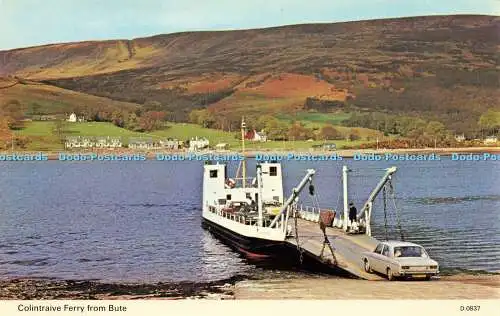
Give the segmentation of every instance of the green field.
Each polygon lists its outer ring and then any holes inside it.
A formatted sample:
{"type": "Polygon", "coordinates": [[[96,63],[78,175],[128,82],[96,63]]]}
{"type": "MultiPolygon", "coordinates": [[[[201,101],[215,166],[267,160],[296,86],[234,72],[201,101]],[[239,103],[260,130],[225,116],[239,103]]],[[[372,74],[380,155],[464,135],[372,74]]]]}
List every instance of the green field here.
{"type": "MultiPolygon", "coordinates": [[[[84,123],[67,123],[65,126],[65,136],[99,136],[122,137],[122,141],[127,145],[129,137],[144,137],[156,139],[167,138],[175,138],[181,140],[187,140],[193,137],[204,137],[210,140],[211,144],[224,143],[228,143],[232,148],[240,142],[234,137],[235,133],[230,133],[212,129],[206,129],[194,124],[168,123],[165,129],[147,133],[136,132],[121,128],[106,122],[86,122],[84,123]]],[[[31,141],[27,149],[32,150],[57,150],[64,149],[55,131],[55,123],[48,121],[46,122],[27,122],[25,128],[15,132],[20,135],[29,137],[31,141]]]]}
{"type": "MultiPolygon", "coordinates": [[[[126,137],[140,135],[143,133],[133,132],[116,126],[110,123],[104,122],[86,122],[84,123],[67,123],[65,126],[66,134],[69,136],[121,136],[126,137]]],[[[46,136],[53,135],[55,127],[55,123],[51,121],[37,122],[28,122],[24,129],[17,131],[20,135],[31,136],[46,136]]]]}
{"type": "MultiPolygon", "coordinates": [[[[46,121],[42,122],[28,122],[23,130],[16,131],[17,134],[28,137],[31,141],[29,144],[27,149],[32,150],[60,150],[64,148],[59,139],[55,131],[55,123],[51,121],[46,121]]],[[[65,126],[65,135],[70,136],[100,136],[123,137],[125,142],[130,137],[146,136],[144,134],[130,131],[116,126],[110,123],[102,122],[87,122],[85,123],[67,123],[65,126]]]]}
{"type": "Polygon", "coordinates": [[[195,124],[181,123],[168,123],[166,129],[151,132],[151,135],[161,138],[172,138],[182,140],[186,140],[197,137],[202,138],[207,138],[211,144],[215,145],[219,143],[226,143],[233,147],[239,143],[239,138],[236,137],[237,133],[231,133],[219,130],[213,129],[204,128],[200,126],[195,124]]]}
{"type": "MultiPolygon", "coordinates": [[[[213,147],[219,143],[227,143],[233,151],[242,148],[238,132],[231,133],[213,129],[203,128],[199,125],[183,123],[168,123],[165,129],[160,130],[149,133],[143,133],[130,131],[105,122],[86,122],[84,123],[67,123],[65,126],[65,135],[70,136],[99,136],[122,137],[123,144],[128,144],[128,137],[146,137],[156,139],[172,138],[184,141],[196,137],[204,137],[208,139],[213,147]]],[[[54,151],[61,150],[64,148],[56,134],[54,122],[27,122],[25,128],[15,132],[20,135],[29,137],[30,142],[27,148],[29,150],[54,151]]],[[[313,145],[323,144],[323,141],[280,141],[254,142],[246,141],[246,149],[251,150],[307,150],[311,149],[313,145]]],[[[340,140],[338,141],[328,141],[328,143],[335,143],[338,149],[347,145],[352,146],[358,145],[366,141],[348,141],[340,140]]]]}

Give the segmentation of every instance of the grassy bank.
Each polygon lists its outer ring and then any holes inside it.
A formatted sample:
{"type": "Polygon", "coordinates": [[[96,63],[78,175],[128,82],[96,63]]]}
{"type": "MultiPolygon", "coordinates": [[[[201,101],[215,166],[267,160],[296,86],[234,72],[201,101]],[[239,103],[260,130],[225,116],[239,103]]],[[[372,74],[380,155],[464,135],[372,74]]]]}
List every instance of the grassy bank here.
{"type": "MultiPolygon", "coordinates": [[[[240,150],[241,144],[238,132],[228,132],[219,130],[204,128],[198,125],[183,123],[168,123],[164,129],[146,133],[136,132],[121,128],[106,122],[84,122],[82,123],[69,123],[65,125],[64,135],[69,136],[99,136],[122,137],[123,144],[127,144],[130,137],[144,137],[156,139],[172,138],[182,140],[187,140],[196,137],[208,138],[212,147],[219,143],[227,143],[231,150],[240,150]]],[[[17,131],[16,134],[28,137],[30,142],[25,150],[48,151],[53,151],[65,149],[55,129],[55,122],[47,121],[42,122],[34,121],[32,122],[27,122],[25,128],[17,131]]],[[[257,142],[246,141],[246,148],[249,150],[303,150],[308,151],[315,145],[321,145],[325,141],[279,141],[257,142]]],[[[327,143],[335,143],[338,149],[347,146],[356,146],[367,141],[366,140],[348,141],[343,140],[331,141],[327,143]]]]}

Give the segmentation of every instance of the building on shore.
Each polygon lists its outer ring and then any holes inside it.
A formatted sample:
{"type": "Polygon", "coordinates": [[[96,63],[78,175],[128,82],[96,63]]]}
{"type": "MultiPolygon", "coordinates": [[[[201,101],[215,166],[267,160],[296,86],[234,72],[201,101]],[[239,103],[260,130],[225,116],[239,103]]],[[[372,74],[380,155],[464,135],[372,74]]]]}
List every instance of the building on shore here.
{"type": "Polygon", "coordinates": [[[484,139],[483,143],[486,144],[494,144],[498,142],[498,140],[497,136],[488,136],[484,139]]]}
{"type": "Polygon", "coordinates": [[[66,149],[81,148],[94,148],[96,144],[95,139],[92,137],[78,136],[68,136],[70,137],[66,137],[65,146],[66,149]]]}
{"type": "Polygon", "coordinates": [[[152,138],[141,138],[143,137],[135,138],[131,138],[133,137],[129,138],[128,148],[133,149],[147,150],[160,149],[160,146],[158,142],[154,142],[152,138]]]}
{"type": "Polygon", "coordinates": [[[317,144],[312,146],[312,148],[316,150],[329,151],[335,151],[337,148],[335,143],[325,143],[323,144],[317,144]]]}
{"type": "Polygon", "coordinates": [[[95,147],[98,148],[121,148],[123,144],[120,137],[111,137],[107,136],[109,137],[96,137],[95,143],[95,147]]]}
{"type": "Polygon", "coordinates": [[[69,122],[77,122],[77,117],[75,113],[71,113],[73,114],[70,114],[68,119],[66,120],[69,122]]]}
{"type": "Polygon", "coordinates": [[[182,142],[176,139],[173,139],[169,138],[167,139],[159,140],[158,143],[160,148],[168,150],[179,150],[182,146],[182,142]]]}
{"type": "Polygon", "coordinates": [[[255,130],[248,130],[245,135],[245,139],[257,142],[265,142],[267,141],[267,137],[264,132],[258,132],[255,130]]]}
{"type": "Polygon", "coordinates": [[[220,143],[215,146],[216,150],[222,151],[223,150],[228,150],[229,148],[229,144],[225,143],[220,143]]]}
{"type": "Polygon", "coordinates": [[[85,122],[85,118],[82,116],[78,117],[75,113],[71,113],[66,121],[69,122],[73,123],[78,122],[85,122]]]}
{"type": "Polygon", "coordinates": [[[79,148],[110,148],[108,149],[115,148],[121,148],[123,145],[121,139],[118,137],[108,137],[110,136],[102,137],[97,137],[75,136],[66,137],[65,146],[66,149],[79,148]]]}
{"type": "Polygon", "coordinates": [[[208,148],[209,146],[209,140],[205,138],[201,138],[195,137],[197,138],[191,138],[191,140],[189,140],[189,150],[192,151],[196,151],[208,148]]]}
{"type": "Polygon", "coordinates": [[[464,134],[460,134],[462,135],[455,135],[455,140],[458,142],[462,142],[466,140],[466,138],[464,134]]]}

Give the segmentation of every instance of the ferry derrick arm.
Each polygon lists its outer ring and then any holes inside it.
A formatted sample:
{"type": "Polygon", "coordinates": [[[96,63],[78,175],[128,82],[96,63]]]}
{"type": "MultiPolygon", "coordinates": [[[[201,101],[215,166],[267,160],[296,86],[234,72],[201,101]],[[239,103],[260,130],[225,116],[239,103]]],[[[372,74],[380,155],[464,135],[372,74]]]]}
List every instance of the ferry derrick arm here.
{"type": "Polygon", "coordinates": [[[397,167],[394,166],[387,169],[385,174],[371,193],[369,197],[363,206],[357,217],[358,220],[364,216],[366,223],[366,234],[371,235],[370,221],[371,219],[371,211],[373,203],[375,199],[388,181],[391,179],[393,174],[397,171],[397,167]]]}
{"type": "Polygon", "coordinates": [[[274,227],[281,216],[283,214],[287,211],[288,207],[294,203],[298,197],[300,193],[304,188],[308,182],[311,182],[313,177],[315,173],[315,169],[308,169],[306,174],[302,180],[292,191],[292,195],[288,198],[280,209],[280,210],[276,217],[274,218],[269,227],[274,227]]]}

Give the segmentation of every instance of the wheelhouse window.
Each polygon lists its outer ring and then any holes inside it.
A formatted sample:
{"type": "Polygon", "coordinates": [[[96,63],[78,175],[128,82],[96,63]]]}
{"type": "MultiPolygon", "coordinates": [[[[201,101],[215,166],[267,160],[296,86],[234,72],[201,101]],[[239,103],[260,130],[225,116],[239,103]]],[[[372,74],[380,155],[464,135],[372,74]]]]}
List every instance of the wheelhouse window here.
{"type": "Polygon", "coordinates": [[[277,176],[277,167],[275,166],[271,166],[269,170],[270,174],[270,176],[277,176]]]}
{"type": "Polygon", "coordinates": [[[225,205],[226,203],[226,199],[218,199],[218,204],[221,205],[225,205]]]}
{"type": "Polygon", "coordinates": [[[210,178],[217,178],[218,174],[218,170],[210,170],[210,178]]]}
{"type": "Polygon", "coordinates": [[[232,198],[231,194],[227,194],[226,196],[226,200],[231,200],[232,198]]]}

